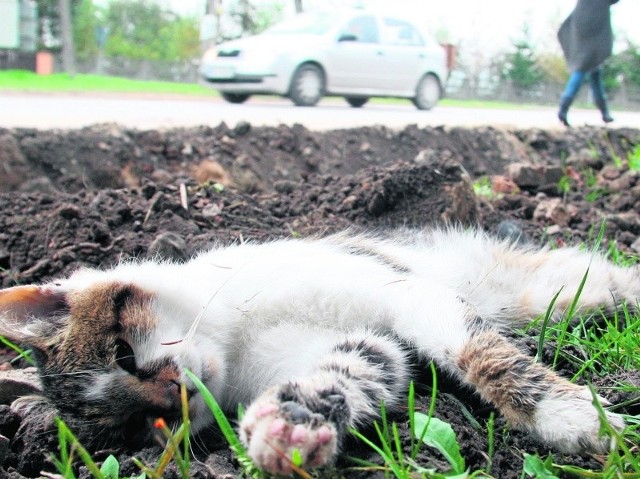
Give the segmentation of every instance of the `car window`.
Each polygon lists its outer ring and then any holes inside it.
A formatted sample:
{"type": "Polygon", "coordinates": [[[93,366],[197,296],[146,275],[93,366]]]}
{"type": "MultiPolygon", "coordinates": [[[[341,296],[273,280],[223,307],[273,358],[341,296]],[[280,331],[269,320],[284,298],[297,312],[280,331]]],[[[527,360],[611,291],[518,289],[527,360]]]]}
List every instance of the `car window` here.
{"type": "Polygon", "coordinates": [[[309,34],[322,35],[335,25],[339,17],[329,12],[321,12],[317,13],[305,13],[299,14],[292,18],[277,24],[266,31],[271,34],[309,34]]]}
{"type": "Polygon", "coordinates": [[[349,21],[341,33],[343,35],[355,35],[355,41],[365,43],[378,43],[379,39],[378,27],[375,18],[372,16],[364,15],[353,18],[349,21]]]}
{"type": "Polygon", "coordinates": [[[424,45],[424,40],[422,36],[415,27],[406,21],[390,18],[384,18],[382,25],[382,35],[383,43],[395,45],[401,45],[420,46],[424,45]]]}

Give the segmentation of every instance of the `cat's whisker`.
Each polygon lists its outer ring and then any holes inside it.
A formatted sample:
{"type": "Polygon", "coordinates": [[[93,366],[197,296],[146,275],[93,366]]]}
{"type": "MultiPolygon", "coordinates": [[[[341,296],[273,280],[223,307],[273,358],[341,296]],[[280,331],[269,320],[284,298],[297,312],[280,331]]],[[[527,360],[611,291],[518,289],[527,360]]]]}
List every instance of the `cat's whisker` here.
{"type": "Polygon", "coordinates": [[[240,266],[225,280],[221,283],[219,287],[215,290],[196,317],[182,340],[186,342],[190,340],[194,337],[197,330],[209,307],[218,295],[231,280],[232,280],[251,262],[249,261],[240,266]]]}
{"type": "Polygon", "coordinates": [[[94,375],[99,374],[102,370],[86,370],[84,371],[71,371],[67,372],[53,373],[41,374],[40,377],[45,378],[57,377],[66,376],[71,376],[94,375]]]}
{"type": "Polygon", "coordinates": [[[496,270],[500,267],[500,263],[496,263],[494,267],[489,269],[477,282],[471,289],[470,292],[471,294],[475,293],[477,289],[481,287],[496,270]]]}
{"type": "Polygon", "coordinates": [[[202,450],[206,450],[206,444],[204,440],[200,434],[193,434],[190,438],[190,442],[189,447],[191,454],[194,459],[194,461],[200,464],[203,464],[203,462],[197,459],[196,451],[194,449],[194,445],[199,447],[198,448],[202,450]]]}
{"type": "Polygon", "coordinates": [[[225,286],[233,279],[235,275],[232,275],[223,282],[210,297],[196,317],[192,323],[189,329],[185,335],[184,340],[187,341],[191,339],[194,335],[208,308],[213,301],[225,286]]]}

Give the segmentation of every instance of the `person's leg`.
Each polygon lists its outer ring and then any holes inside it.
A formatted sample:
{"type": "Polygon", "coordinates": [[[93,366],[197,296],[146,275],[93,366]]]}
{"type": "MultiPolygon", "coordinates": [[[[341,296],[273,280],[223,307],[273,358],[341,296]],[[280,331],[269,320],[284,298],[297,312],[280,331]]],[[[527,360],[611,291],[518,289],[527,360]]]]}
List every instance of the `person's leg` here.
{"type": "Polygon", "coordinates": [[[570,126],[567,119],[568,110],[579,90],[582,84],[585,74],[584,72],[577,71],[573,71],[568,80],[560,99],[560,107],[558,113],[559,120],[566,126],[570,126]]]}
{"type": "Polygon", "coordinates": [[[601,112],[603,121],[607,123],[614,121],[613,117],[609,113],[604,87],[602,80],[602,72],[601,67],[591,72],[590,77],[590,84],[595,104],[601,112]]]}

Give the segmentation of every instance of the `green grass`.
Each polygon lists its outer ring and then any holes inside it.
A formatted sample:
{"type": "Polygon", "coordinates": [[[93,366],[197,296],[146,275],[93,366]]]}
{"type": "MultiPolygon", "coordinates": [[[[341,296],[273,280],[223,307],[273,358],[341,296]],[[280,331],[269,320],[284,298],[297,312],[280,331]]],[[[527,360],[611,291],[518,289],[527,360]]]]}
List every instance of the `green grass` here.
{"type": "MultiPolygon", "coordinates": [[[[554,346],[554,355],[551,368],[556,368],[559,362],[570,365],[571,369],[577,371],[569,379],[573,382],[589,383],[599,377],[619,374],[624,377],[624,371],[637,371],[640,367],[640,314],[629,311],[633,305],[623,305],[611,316],[598,311],[582,314],[576,314],[576,306],[589,273],[588,269],[571,305],[560,321],[554,324],[549,322],[558,293],[552,301],[544,318],[538,340],[538,354],[542,353],[545,342],[551,342],[554,346]]],[[[601,431],[616,439],[617,447],[604,458],[602,470],[588,470],[571,465],[554,463],[553,455],[543,459],[536,455],[525,454],[523,476],[541,479],[549,479],[567,476],[589,478],[640,478],[640,416],[624,415],[627,426],[621,435],[607,423],[605,414],[593,388],[590,386],[594,399],[593,404],[598,410],[601,423],[601,431]]],[[[609,246],[605,252],[611,262],[620,266],[627,267],[637,264],[638,258],[623,254],[617,249],[614,242],[603,242],[604,225],[594,242],[593,252],[601,250],[601,245],[609,246]]],[[[609,388],[640,397],[640,387],[622,382],[609,388]]],[[[613,410],[636,403],[637,399],[626,404],[622,403],[611,406],[613,410]]]]}
{"type": "Polygon", "coordinates": [[[25,350],[6,338],[0,335],[0,344],[8,347],[14,351],[19,355],[11,361],[12,363],[17,360],[23,358],[31,365],[36,365],[32,357],[31,350],[25,350]]]}
{"type": "Polygon", "coordinates": [[[119,77],[79,74],[72,76],[63,73],[48,75],[38,75],[32,72],[20,70],[0,71],[0,91],[38,92],[43,93],[70,92],[108,92],[131,93],[156,93],[195,96],[216,96],[219,94],[214,90],[198,84],[157,81],[147,81],[133,80],[119,77]]]}
{"type": "MultiPolygon", "coordinates": [[[[87,74],[78,74],[73,76],[63,73],[57,73],[49,75],[38,75],[31,71],[19,70],[0,71],[0,91],[51,93],[77,93],[81,92],[90,93],[102,92],[113,93],[148,93],[216,97],[220,94],[214,89],[195,83],[182,83],[163,81],[151,81],[133,80],[121,77],[87,74]]],[[[540,108],[535,105],[526,105],[499,101],[479,100],[459,100],[444,98],[439,104],[443,106],[470,108],[497,109],[507,109],[540,108]]],[[[410,100],[394,98],[371,98],[371,104],[407,104],[410,100]]],[[[345,101],[341,98],[335,98],[329,97],[322,101],[345,101]]]]}
{"type": "Polygon", "coordinates": [[[387,477],[390,474],[399,479],[412,479],[417,477],[438,479],[451,478],[468,478],[486,474],[482,469],[470,474],[465,464],[465,460],[460,451],[460,446],[455,433],[451,425],[434,416],[437,387],[437,378],[435,367],[431,362],[431,368],[433,377],[432,394],[429,410],[427,414],[415,411],[415,390],[411,382],[408,395],[408,411],[411,442],[409,453],[405,452],[397,423],[388,421],[384,402],[381,406],[380,422],[374,422],[378,443],[375,442],[356,430],[351,430],[351,434],[374,450],[385,461],[383,466],[352,457],[352,461],[359,465],[358,470],[373,471],[383,471],[387,477]],[[440,472],[433,468],[425,468],[417,462],[416,458],[423,444],[439,451],[445,458],[451,467],[448,471],[440,472]]]}

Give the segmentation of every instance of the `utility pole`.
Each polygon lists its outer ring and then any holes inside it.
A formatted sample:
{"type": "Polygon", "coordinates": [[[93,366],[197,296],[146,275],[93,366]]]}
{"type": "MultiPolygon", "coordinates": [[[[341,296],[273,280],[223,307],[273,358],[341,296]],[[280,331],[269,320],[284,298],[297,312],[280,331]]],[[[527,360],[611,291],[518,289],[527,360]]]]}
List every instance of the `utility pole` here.
{"type": "Polygon", "coordinates": [[[59,0],[60,22],[62,37],[62,53],[63,67],[64,71],[72,76],[76,74],[75,53],[72,30],[71,11],[70,0],[59,0]]]}
{"type": "Polygon", "coordinates": [[[221,28],[221,18],[223,11],[222,0],[207,0],[206,9],[206,15],[213,15],[215,19],[215,37],[213,40],[213,44],[217,44],[222,41],[221,28]]]}
{"type": "Polygon", "coordinates": [[[298,13],[302,13],[303,11],[303,9],[302,0],[294,0],[295,2],[295,12],[298,13]]]}

